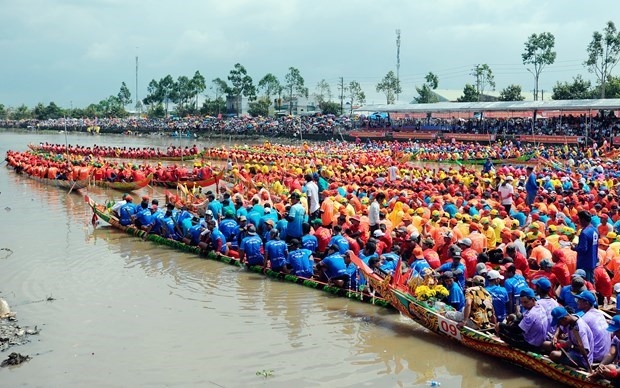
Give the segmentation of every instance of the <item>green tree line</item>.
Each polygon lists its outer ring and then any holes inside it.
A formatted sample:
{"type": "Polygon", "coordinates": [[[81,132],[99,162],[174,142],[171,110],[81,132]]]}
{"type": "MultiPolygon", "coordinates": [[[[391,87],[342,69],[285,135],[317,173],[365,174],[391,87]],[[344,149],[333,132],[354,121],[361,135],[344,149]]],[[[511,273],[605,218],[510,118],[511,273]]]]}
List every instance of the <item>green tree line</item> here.
{"type": "MultiPolygon", "coordinates": [[[[136,111],[144,108],[149,117],[162,117],[172,114],[179,116],[198,115],[238,114],[243,111],[243,97],[248,99],[247,111],[254,116],[265,116],[271,113],[293,113],[293,107],[300,98],[309,98],[309,90],[299,69],[290,66],[282,81],[272,73],[265,74],[256,85],[243,64],[236,63],[226,78],[214,78],[209,84],[198,70],[190,77],[183,75],[175,79],[170,75],[149,81],[146,98],[135,102],[136,111]],[[201,94],[204,100],[199,104],[201,94]]],[[[620,77],[611,74],[620,60],[620,35],[613,21],[608,21],[602,31],[594,31],[585,52],[584,68],[596,76],[595,85],[578,74],[570,81],[557,81],[552,90],[551,99],[560,100],[602,98],[620,98],[620,77]]],[[[118,93],[83,108],[63,109],[52,101],[46,106],[40,103],[31,109],[24,105],[9,109],[0,103],[0,119],[50,119],[64,117],[125,117],[129,114],[125,108],[133,103],[131,93],[123,81],[118,93]]],[[[532,74],[534,82],[534,100],[540,98],[539,82],[544,70],[556,62],[555,36],[549,32],[531,34],[525,42],[521,60],[527,71],[532,74]]],[[[367,98],[358,81],[353,80],[346,83],[341,79],[338,96],[334,102],[330,84],[324,79],[318,82],[312,95],[323,113],[340,114],[347,113],[344,108],[345,98],[351,114],[354,106],[364,104],[367,98]]],[[[484,101],[490,98],[484,91],[495,90],[495,78],[490,65],[482,63],[474,65],[470,73],[473,82],[465,84],[462,95],[456,100],[460,102],[484,101]]],[[[413,98],[412,103],[429,103],[438,102],[438,96],[434,91],[438,88],[440,79],[434,72],[428,72],[421,86],[414,86],[418,95],[413,98]]],[[[376,91],[385,94],[387,104],[394,104],[397,95],[402,93],[401,82],[393,70],[389,71],[376,85],[376,91]]],[[[524,101],[521,85],[511,84],[500,91],[498,99],[502,101],[524,101]]]]}

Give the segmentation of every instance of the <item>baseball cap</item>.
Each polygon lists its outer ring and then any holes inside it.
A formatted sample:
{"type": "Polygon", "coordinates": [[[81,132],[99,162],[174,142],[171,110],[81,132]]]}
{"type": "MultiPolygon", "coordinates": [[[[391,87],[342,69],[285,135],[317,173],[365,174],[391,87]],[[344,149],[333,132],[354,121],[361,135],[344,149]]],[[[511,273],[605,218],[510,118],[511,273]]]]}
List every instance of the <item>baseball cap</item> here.
{"type": "Polygon", "coordinates": [[[205,215],[208,216],[213,216],[213,211],[209,209],[210,210],[206,210],[205,215]]]}
{"type": "Polygon", "coordinates": [[[458,244],[462,244],[468,246],[469,248],[472,244],[472,240],[469,238],[466,237],[459,240],[458,239],[458,244]]]}
{"type": "Polygon", "coordinates": [[[483,263],[478,263],[476,266],[476,273],[481,275],[483,274],[487,274],[488,272],[488,270],[485,264],[483,263]]]}
{"type": "Polygon", "coordinates": [[[552,287],[552,285],[549,279],[545,277],[542,277],[535,279],[531,282],[535,285],[538,286],[541,290],[545,291],[549,291],[552,287]]]}
{"type": "Polygon", "coordinates": [[[551,311],[552,319],[551,325],[553,326],[557,326],[559,320],[569,315],[568,312],[564,307],[559,306],[557,307],[556,307],[551,311]]]}
{"type": "Polygon", "coordinates": [[[454,276],[452,272],[453,271],[447,271],[443,272],[440,276],[440,278],[448,278],[452,279],[454,276]]]}
{"type": "Polygon", "coordinates": [[[548,259],[543,259],[539,264],[541,268],[549,268],[553,267],[554,264],[548,259]]]}
{"type": "Polygon", "coordinates": [[[484,285],[486,281],[485,278],[479,275],[477,275],[472,278],[472,282],[476,285],[480,285],[482,286],[484,285]]]}
{"type": "Polygon", "coordinates": [[[535,298],[536,296],[534,290],[528,287],[521,290],[519,296],[522,297],[535,298]]]}
{"type": "Polygon", "coordinates": [[[573,274],[572,276],[573,278],[578,276],[584,279],[586,278],[586,272],[582,269],[577,269],[573,274]]]}
{"type": "Polygon", "coordinates": [[[615,283],[617,284],[614,284],[613,288],[614,292],[619,293],[620,293],[620,283],[615,283]]]}
{"type": "Polygon", "coordinates": [[[239,215],[239,219],[240,223],[242,221],[247,221],[247,217],[243,215],[241,215],[240,217],[239,215]]]}
{"type": "Polygon", "coordinates": [[[256,233],[256,228],[253,224],[249,224],[247,227],[247,231],[249,235],[255,235],[256,233]]]}
{"type": "Polygon", "coordinates": [[[584,300],[590,304],[591,306],[595,306],[596,304],[596,297],[590,291],[586,290],[577,295],[574,295],[575,298],[584,300]]]}
{"type": "Polygon", "coordinates": [[[499,279],[502,280],[504,279],[504,276],[501,275],[499,271],[495,270],[490,270],[492,271],[488,271],[487,276],[488,279],[491,280],[499,279]]]}
{"type": "Polygon", "coordinates": [[[607,331],[612,332],[614,332],[620,330],[620,315],[615,315],[610,321],[608,326],[607,331]]]}
{"type": "Polygon", "coordinates": [[[378,229],[374,231],[373,234],[374,237],[381,237],[385,235],[385,234],[382,230],[378,229]]]}

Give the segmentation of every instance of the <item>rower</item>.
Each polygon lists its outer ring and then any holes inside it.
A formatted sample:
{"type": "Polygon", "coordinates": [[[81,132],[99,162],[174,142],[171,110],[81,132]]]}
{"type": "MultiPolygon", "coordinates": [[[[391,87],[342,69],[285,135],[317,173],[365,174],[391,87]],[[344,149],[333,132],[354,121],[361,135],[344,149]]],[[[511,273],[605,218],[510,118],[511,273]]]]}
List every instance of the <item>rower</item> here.
{"type": "Polygon", "coordinates": [[[593,351],[594,341],[592,332],[586,322],[576,315],[571,314],[562,306],[552,309],[552,324],[558,326],[556,332],[551,341],[545,341],[543,348],[547,350],[551,350],[549,354],[550,359],[555,362],[576,367],[582,367],[587,369],[592,372],[591,366],[593,361],[593,351]],[[563,334],[567,335],[567,340],[561,340],[560,337],[563,334]]]}

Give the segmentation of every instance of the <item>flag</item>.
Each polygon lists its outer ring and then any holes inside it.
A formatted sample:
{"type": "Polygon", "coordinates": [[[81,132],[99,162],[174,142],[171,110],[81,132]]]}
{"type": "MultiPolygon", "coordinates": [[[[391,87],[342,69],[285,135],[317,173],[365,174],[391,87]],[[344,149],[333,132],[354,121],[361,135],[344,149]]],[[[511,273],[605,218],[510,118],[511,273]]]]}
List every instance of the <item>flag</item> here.
{"type": "Polygon", "coordinates": [[[402,258],[400,255],[393,275],[391,281],[392,286],[396,287],[400,286],[401,281],[402,269],[402,258]]]}

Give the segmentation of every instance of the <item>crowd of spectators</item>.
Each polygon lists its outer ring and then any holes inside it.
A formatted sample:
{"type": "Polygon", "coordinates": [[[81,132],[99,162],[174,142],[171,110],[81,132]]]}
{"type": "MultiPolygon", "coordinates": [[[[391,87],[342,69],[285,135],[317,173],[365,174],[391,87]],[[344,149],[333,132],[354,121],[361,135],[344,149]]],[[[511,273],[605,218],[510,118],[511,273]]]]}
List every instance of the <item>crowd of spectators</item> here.
{"type": "Polygon", "coordinates": [[[139,117],[117,118],[65,118],[42,120],[0,120],[0,128],[17,128],[85,131],[90,127],[99,127],[102,132],[157,132],[164,133],[185,132],[201,135],[220,134],[243,135],[266,135],[270,136],[286,134],[317,134],[339,135],[355,129],[399,131],[436,131],[451,133],[493,134],[510,136],[519,134],[577,136],[587,136],[598,141],[620,133],[620,120],[613,114],[604,116],[568,115],[553,117],[522,118],[518,117],[492,118],[475,116],[467,119],[459,118],[415,118],[401,115],[384,115],[374,114],[367,117],[363,115],[343,116],[326,115],[273,117],[189,117],[149,118],[139,117]]]}

